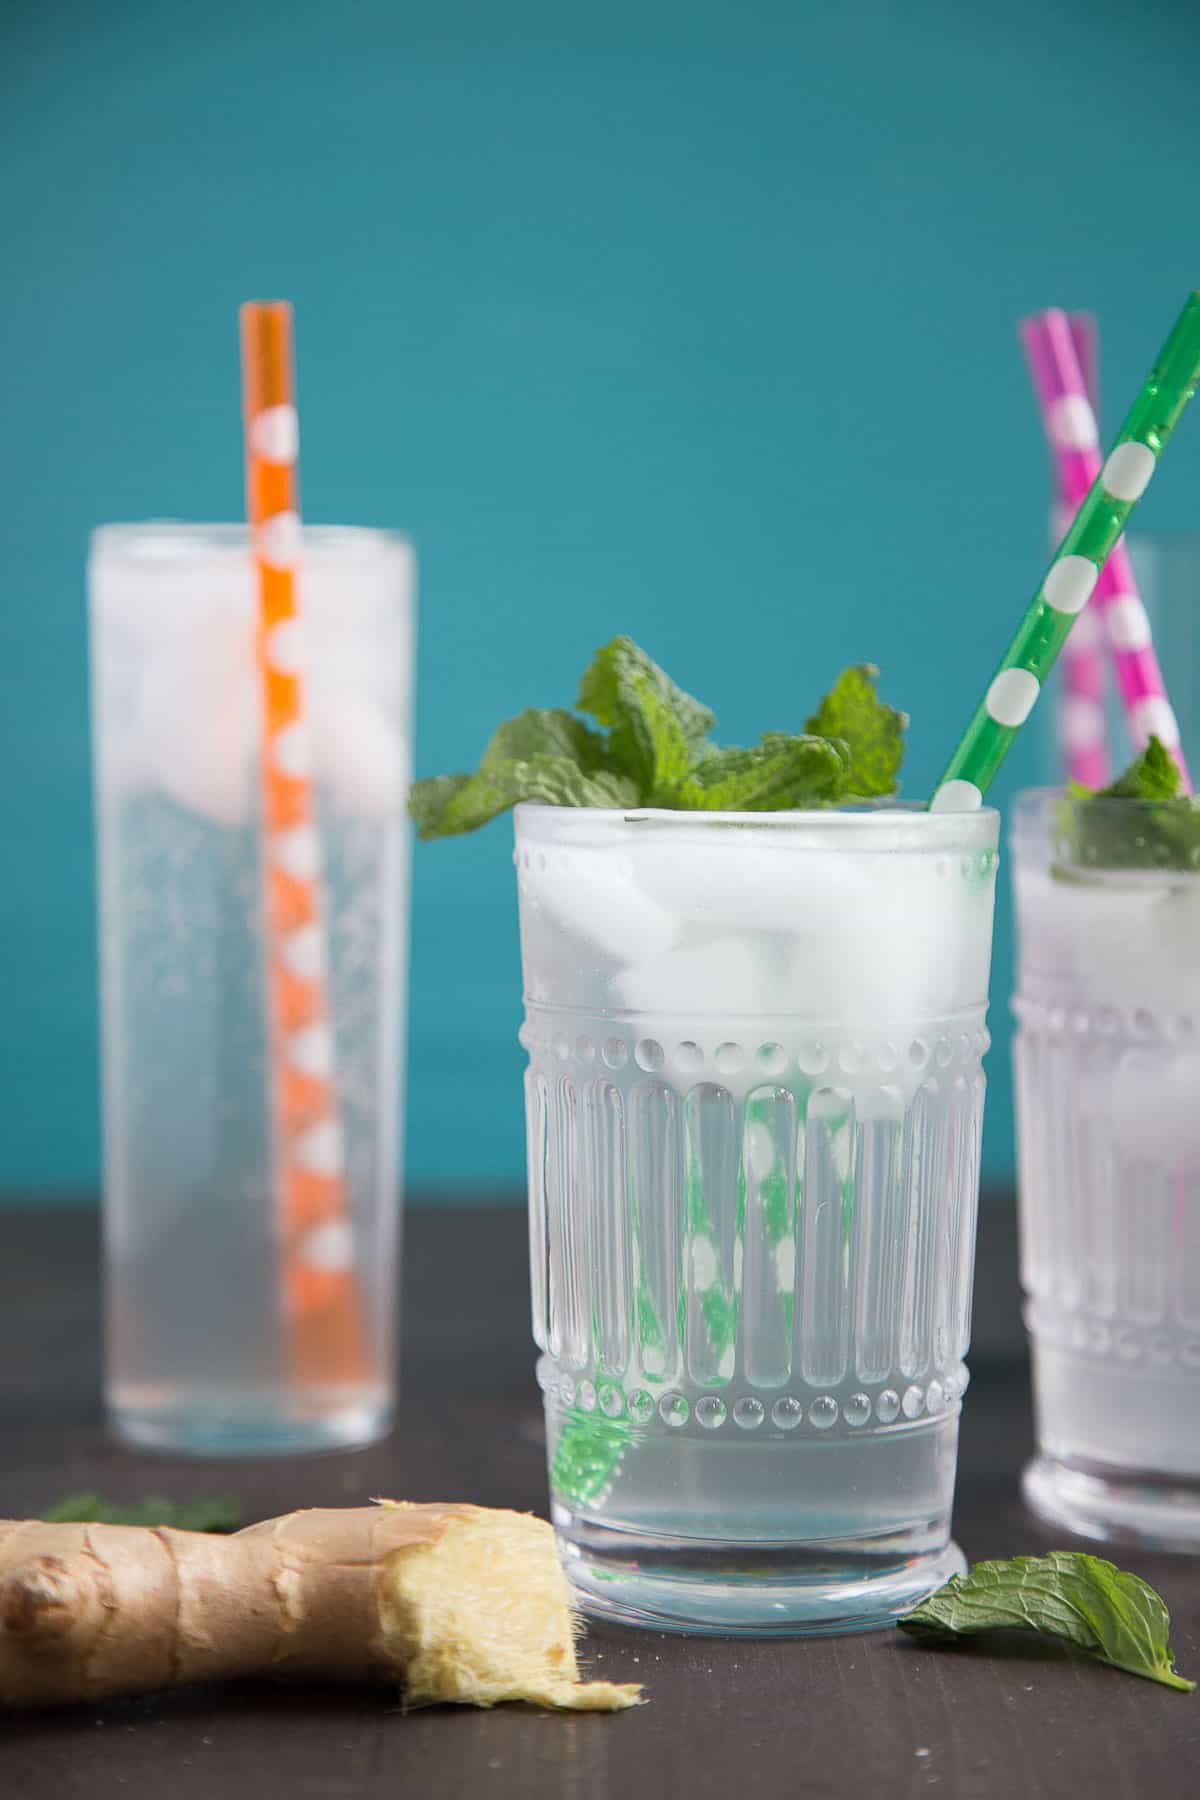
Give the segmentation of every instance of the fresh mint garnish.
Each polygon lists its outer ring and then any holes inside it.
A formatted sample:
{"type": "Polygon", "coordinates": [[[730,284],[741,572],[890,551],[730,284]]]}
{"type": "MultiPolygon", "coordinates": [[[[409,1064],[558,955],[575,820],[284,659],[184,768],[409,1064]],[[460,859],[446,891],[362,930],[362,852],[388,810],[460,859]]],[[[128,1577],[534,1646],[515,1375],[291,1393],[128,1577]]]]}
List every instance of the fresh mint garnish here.
{"type": "Polygon", "coordinates": [[[1099,792],[1097,797],[1155,801],[1173,799],[1181,794],[1181,778],[1178,766],[1161,740],[1152,735],[1146,747],[1117,780],[1099,792]]]}
{"type": "Polygon", "coordinates": [[[890,794],[897,787],[906,717],[880,700],[875,690],[877,670],[866,664],[844,670],[800,735],[769,731],[750,749],[719,748],[708,740],[714,713],[682,689],[628,637],[619,637],[600,649],[581,679],[577,705],[601,730],[566,709],[527,709],[496,729],[475,772],[440,776],[414,783],[408,805],[423,840],[471,832],[521,800],[559,805],[624,809],[656,807],[684,810],[768,811],[817,807],[890,794]]]}
{"type": "Polygon", "coordinates": [[[473,831],[523,799],[565,806],[623,807],[638,804],[639,791],[632,782],[611,767],[607,740],[567,710],[529,708],[497,727],[482,756],[479,770],[473,775],[446,775],[413,784],[408,805],[422,838],[443,837],[473,831]]]}
{"type": "Polygon", "coordinates": [[[1176,1673],[1169,1643],[1170,1616],[1159,1594],[1140,1578],[1088,1553],[1053,1551],[1043,1556],[977,1563],[965,1576],[956,1576],[912,1612],[897,1621],[901,1629],[924,1643],[952,1642],[968,1636],[995,1631],[1027,1631],[1062,1642],[1099,1661],[1181,1691],[1192,1691],[1196,1684],[1176,1673]]]}
{"type": "Polygon", "coordinates": [[[708,733],[716,719],[711,710],[679,688],[661,668],[629,638],[621,635],[599,650],[581,679],[576,705],[610,730],[608,744],[611,764],[635,781],[646,805],[669,805],[669,797],[702,753],[708,733]]]}
{"type": "Polygon", "coordinates": [[[854,793],[863,798],[889,795],[896,790],[904,748],[903,737],[908,717],[879,701],[875,688],[879,672],[875,665],[865,664],[845,668],[807,723],[806,732],[839,741],[846,747],[848,764],[853,773],[854,793]]]}
{"type": "Polygon", "coordinates": [[[1179,769],[1161,740],[1153,736],[1145,749],[1114,783],[1096,793],[1074,782],[1058,807],[1055,832],[1056,874],[1070,881],[1075,871],[1092,869],[1195,870],[1200,867],[1200,805],[1183,791],[1179,769]]]}
{"type": "Polygon", "coordinates": [[[562,806],[610,808],[630,808],[640,803],[638,789],[628,778],[605,771],[586,774],[575,763],[563,757],[540,756],[482,767],[475,775],[435,778],[437,789],[431,792],[423,782],[415,784],[409,807],[423,839],[451,836],[473,831],[522,800],[562,806]]]}
{"type": "Polygon", "coordinates": [[[761,811],[806,808],[828,804],[839,799],[846,789],[847,759],[839,744],[818,736],[768,733],[755,748],[712,750],[671,793],[671,806],[691,810],[761,811]]]}
{"type": "Polygon", "coordinates": [[[43,1517],[49,1523],[68,1522],[97,1523],[170,1528],[207,1533],[231,1533],[239,1527],[241,1513],[238,1504],[230,1498],[207,1498],[181,1503],[157,1497],[148,1497],[139,1502],[129,1504],[110,1502],[93,1492],[85,1492],[63,1498],[44,1512],[43,1517]]]}
{"type": "Polygon", "coordinates": [[[481,768],[494,769],[507,762],[526,761],[541,757],[564,758],[572,762],[584,773],[608,769],[610,765],[609,746],[604,736],[574,714],[561,708],[549,709],[528,708],[515,717],[501,724],[494,733],[481,760],[481,768]]]}

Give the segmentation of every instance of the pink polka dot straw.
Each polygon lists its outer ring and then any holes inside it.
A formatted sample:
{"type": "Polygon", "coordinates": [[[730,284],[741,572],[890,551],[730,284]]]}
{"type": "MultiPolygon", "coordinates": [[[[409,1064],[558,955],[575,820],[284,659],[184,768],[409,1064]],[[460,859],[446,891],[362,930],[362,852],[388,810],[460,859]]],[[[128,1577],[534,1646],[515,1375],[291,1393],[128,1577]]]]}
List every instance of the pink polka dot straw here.
{"type": "MultiPolygon", "coordinates": [[[[1093,789],[1105,787],[1111,778],[1105,703],[1107,670],[1094,599],[1081,611],[1063,647],[1060,679],[1055,697],[1055,731],[1067,777],[1093,789]]],[[[1093,414],[1098,415],[1098,329],[1093,315],[1073,312],[1065,317],[1093,414]]],[[[1055,457],[1053,464],[1055,498],[1050,510],[1050,548],[1056,547],[1069,527],[1074,511],[1067,500],[1060,461],[1055,457]]],[[[1032,354],[1031,339],[1040,329],[1040,319],[1025,321],[1020,328],[1046,432],[1053,448],[1049,414],[1053,399],[1040,384],[1041,364],[1032,354]]]]}
{"type": "MultiPolygon", "coordinates": [[[[977,809],[1018,732],[1029,715],[1077,617],[1097,587],[1099,575],[1118,542],[1200,378],[1200,292],[1191,293],[1102,466],[1094,454],[1095,474],[1067,531],[951,757],[930,803],[932,811],[959,811],[977,809]]],[[[1130,724],[1139,743],[1164,731],[1177,744],[1177,732],[1159,680],[1156,690],[1139,687],[1130,724]]],[[[1106,615],[1110,644],[1129,649],[1131,639],[1148,649],[1142,611],[1110,599],[1106,615]]],[[[1080,406],[1092,413],[1078,383],[1063,414],[1077,422],[1061,429],[1073,439],[1082,436],[1080,406]]],[[[1149,680],[1143,663],[1139,674],[1149,680]]]]}
{"type": "MultiPolygon", "coordinates": [[[[1153,733],[1173,754],[1186,784],[1190,785],[1175,714],[1170,704],[1153,646],[1147,615],[1139,595],[1127,547],[1120,536],[1099,573],[1093,600],[1111,655],[1132,743],[1140,751],[1153,733]]],[[[1074,512],[1101,472],[1098,427],[1066,313],[1051,308],[1023,322],[1021,331],[1042,410],[1044,427],[1055,458],[1063,501],[1074,512]]],[[[1081,773],[1076,777],[1091,786],[1101,784],[1081,773]]]]}

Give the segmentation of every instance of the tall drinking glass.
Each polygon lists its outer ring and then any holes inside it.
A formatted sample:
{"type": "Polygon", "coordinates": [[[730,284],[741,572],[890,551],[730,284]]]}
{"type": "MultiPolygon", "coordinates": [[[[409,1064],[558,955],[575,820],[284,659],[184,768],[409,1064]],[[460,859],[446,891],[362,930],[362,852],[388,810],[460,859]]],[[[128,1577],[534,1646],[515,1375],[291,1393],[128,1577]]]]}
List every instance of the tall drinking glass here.
{"type": "MultiPolygon", "coordinates": [[[[107,1407],[120,1435],[147,1446],[211,1454],[298,1450],[368,1441],[386,1431],[393,1403],[394,1284],[409,834],[403,810],[409,765],[413,557],[404,541],[372,530],[306,529],[302,567],[310,774],[324,877],[325,931],[299,928],[283,947],[296,983],[322,981],[332,1031],[296,1029],[286,1041],[286,1105],[302,1124],[307,1078],[335,1079],[338,1125],[314,1143],[313,1178],[341,1177],[346,1209],[285,1250],[272,1172],[272,1099],[264,982],[262,850],[258,780],[261,722],[255,661],[256,589],[244,528],[158,524],[103,527],[92,540],[90,579],[102,1021],[107,1407]],[[302,1374],[289,1350],[283,1258],[294,1255],[319,1307],[322,1281],[351,1274],[362,1341],[355,1377],[308,1357],[302,1374]]],[[[294,635],[272,651],[282,668],[300,660],[294,635]]]]}
{"type": "Polygon", "coordinates": [[[899,808],[804,814],[620,813],[523,805],[516,810],[516,839],[526,1006],[528,1152],[534,1330],[545,1402],[553,1515],[572,1580],[588,1609],[663,1627],[745,1633],[830,1631],[884,1624],[964,1566],[949,1532],[972,1281],[998,815],[936,815],[899,808]]]}
{"type": "Polygon", "coordinates": [[[1200,956],[1200,869],[1178,866],[1149,806],[1132,800],[1090,802],[1088,830],[1081,836],[1078,807],[1053,790],[1019,796],[1011,836],[1019,940],[1016,1061],[1023,1283],[1033,1352],[1038,1453],[1023,1479],[1027,1501],[1048,1521],[1090,1538],[1200,1551],[1200,956]]]}

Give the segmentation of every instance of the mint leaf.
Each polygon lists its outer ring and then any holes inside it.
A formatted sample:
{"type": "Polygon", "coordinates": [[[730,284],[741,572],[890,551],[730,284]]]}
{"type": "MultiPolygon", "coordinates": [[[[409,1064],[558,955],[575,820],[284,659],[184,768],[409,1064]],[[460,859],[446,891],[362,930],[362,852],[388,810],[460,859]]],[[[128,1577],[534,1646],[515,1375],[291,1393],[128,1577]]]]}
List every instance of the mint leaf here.
{"type": "Polygon", "coordinates": [[[1123,774],[1107,788],[1099,790],[1099,798],[1131,798],[1145,800],[1158,800],[1174,798],[1179,794],[1182,779],[1177,765],[1164,744],[1152,735],[1146,747],[1123,774]]]}
{"type": "Polygon", "coordinates": [[[679,687],[629,638],[621,635],[599,649],[581,680],[577,704],[601,729],[566,710],[529,708],[496,728],[476,771],[417,781],[410,789],[409,809],[423,840],[470,832],[520,801],[609,808],[662,807],[683,810],[792,811],[892,793],[897,783],[906,717],[877,698],[875,668],[864,664],[843,671],[802,734],[765,733],[756,747],[719,749],[708,742],[713,712],[679,687]]]}
{"type": "Polygon", "coordinates": [[[699,758],[715,717],[709,709],[679,688],[653,660],[626,636],[617,637],[599,650],[581,679],[576,705],[610,730],[608,744],[610,765],[635,781],[644,805],[662,805],[699,758]]]}
{"type": "Polygon", "coordinates": [[[629,1418],[610,1419],[597,1413],[589,1414],[574,1405],[566,1412],[550,1466],[549,1481],[552,1494],[577,1506],[600,1499],[610,1487],[626,1451],[636,1443],[642,1434],[629,1418]]]}
{"type": "Polygon", "coordinates": [[[586,772],[604,768],[608,762],[609,751],[606,739],[575,715],[563,709],[529,708],[497,727],[482,756],[481,768],[486,769],[501,763],[515,761],[523,762],[542,756],[565,758],[586,772]]]}
{"type": "Polygon", "coordinates": [[[227,1498],[209,1498],[180,1503],[157,1497],[148,1497],[139,1502],[127,1504],[109,1502],[93,1491],[67,1496],[44,1511],[45,1522],[73,1522],[157,1526],[208,1533],[227,1533],[237,1530],[242,1510],[234,1500],[227,1498]]]}
{"type": "Polygon", "coordinates": [[[421,792],[426,783],[415,783],[409,806],[423,840],[459,835],[476,829],[520,801],[539,801],[550,805],[625,809],[639,804],[637,786],[626,777],[601,770],[587,773],[563,756],[536,755],[526,760],[491,760],[470,777],[433,778],[456,783],[453,791],[441,790],[429,797],[421,792]]]}
{"type": "Polygon", "coordinates": [[[1183,782],[1176,764],[1160,740],[1152,736],[1146,748],[1120,777],[1107,788],[1095,793],[1074,782],[1057,806],[1054,827],[1055,874],[1061,879],[1075,879],[1074,871],[1141,869],[1194,871],[1200,867],[1200,806],[1194,798],[1180,791],[1183,782]]]}
{"type": "Polygon", "coordinates": [[[451,802],[473,779],[468,773],[432,777],[411,783],[408,797],[408,810],[417,827],[418,835],[422,840],[431,840],[447,834],[442,827],[442,822],[451,802]]]}
{"type": "Polygon", "coordinates": [[[836,745],[821,737],[766,733],[758,746],[745,749],[713,750],[670,795],[671,806],[688,810],[759,811],[795,809],[828,804],[844,791],[847,772],[846,758],[836,745]]]}
{"type": "Polygon", "coordinates": [[[901,1629],[923,1642],[938,1643],[990,1631],[1026,1630],[1064,1642],[1103,1663],[1181,1691],[1191,1691],[1197,1684],[1176,1674],[1169,1644],[1169,1614],[1159,1594],[1141,1579],[1100,1558],[1080,1552],[1053,1551],[1044,1556],[978,1563],[964,1576],[957,1576],[912,1612],[897,1621],[901,1629]]]}
{"type": "MultiPolygon", "coordinates": [[[[432,777],[412,784],[408,807],[421,839],[427,841],[475,829],[519,799],[540,797],[536,792],[523,792],[522,782],[528,779],[535,785],[546,776],[514,777],[511,766],[549,759],[567,762],[583,772],[600,772],[607,759],[607,741],[584,722],[566,710],[529,708],[497,727],[483,753],[479,773],[432,777]]],[[[602,785],[600,798],[555,802],[561,804],[625,805],[637,800],[623,785],[618,800],[602,785]]]]}
{"type": "Polygon", "coordinates": [[[896,791],[904,748],[904,735],[908,716],[880,700],[875,690],[879,672],[873,664],[860,664],[844,669],[806,724],[806,732],[842,742],[847,748],[850,773],[845,793],[865,798],[889,795],[896,791]]]}

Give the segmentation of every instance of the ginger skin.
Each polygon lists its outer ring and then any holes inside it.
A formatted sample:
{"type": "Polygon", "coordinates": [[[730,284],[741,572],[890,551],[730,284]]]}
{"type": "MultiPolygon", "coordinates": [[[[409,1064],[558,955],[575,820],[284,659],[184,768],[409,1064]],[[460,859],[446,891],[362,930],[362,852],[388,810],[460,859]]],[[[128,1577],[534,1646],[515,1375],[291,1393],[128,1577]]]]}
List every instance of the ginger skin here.
{"type": "Polygon", "coordinates": [[[573,1619],[552,1529],[532,1516],[462,1505],[385,1504],[377,1507],[299,1511],[224,1537],[161,1528],[0,1520],[0,1706],[23,1707],[101,1700],[195,1682],[257,1677],[299,1681],[401,1685],[410,1704],[450,1701],[488,1706],[513,1699],[566,1709],[616,1710],[638,1703],[639,1688],[579,1680],[573,1619]]]}

